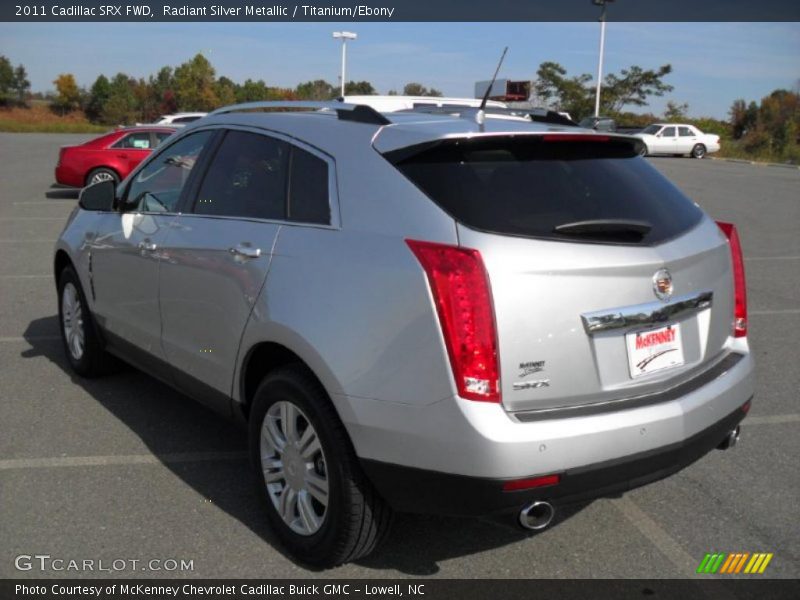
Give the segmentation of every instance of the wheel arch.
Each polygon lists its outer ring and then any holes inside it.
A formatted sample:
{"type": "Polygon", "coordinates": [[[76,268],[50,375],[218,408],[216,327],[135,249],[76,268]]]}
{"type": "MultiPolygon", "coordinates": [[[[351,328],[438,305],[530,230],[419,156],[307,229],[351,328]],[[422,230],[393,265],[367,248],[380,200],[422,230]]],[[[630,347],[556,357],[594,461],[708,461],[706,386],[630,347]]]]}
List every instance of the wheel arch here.
{"type": "Polygon", "coordinates": [[[254,395],[260,383],[267,374],[274,370],[289,364],[299,364],[309,372],[320,384],[327,394],[341,418],[341,408],[335,400],[334,392],[337,386],[331,384],[332,375],[322,363],[320,358],[310,359],[286,344],[276,341],[260,341],[250,345],[241,363],[238,379],[237,393],[238,401],[234,398],[234,406],[238,405],[240,415],[247,420],[254,395]]]}
{"type": "Polygon", "coordinates": [[[73,261],[64,249],[58,249],[55,254],[53,266],[54,268],[54,276],[57,286],[61,272],[68,266],[74,267],[73,261]]]}

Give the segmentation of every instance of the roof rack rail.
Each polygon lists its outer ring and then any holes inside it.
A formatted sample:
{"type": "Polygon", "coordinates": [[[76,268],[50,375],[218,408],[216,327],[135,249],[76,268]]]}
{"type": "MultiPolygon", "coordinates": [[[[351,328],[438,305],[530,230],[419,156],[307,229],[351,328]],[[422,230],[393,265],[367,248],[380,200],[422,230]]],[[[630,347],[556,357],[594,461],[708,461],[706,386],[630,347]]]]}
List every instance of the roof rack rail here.
{"type": "MultiPolygon", "coordinates": [[[[579,125],[573,121],[555,111],[542,108],[533,108],[529,109],[488,107],[483,110],[486,115],[499,115],[523,117],[529,118],[533,121],[575,127],[579,127],[579,125]]],[[[443,114],[456,115],[463,118],[473,119],[477,109],[472,107],[456,106],[426,106],[420,105],[400,112],[415,112],[433,114],[443,114]]]]}
{"type": "Polygon", "coordinates": [[[286,110],[295,109],[302,109],[326,111],[335,111],[339,120],[378,125],[388,125],[391,121],[371,107],[364,105],[352,104],[335,101],[322,102],[318,101],[258,101],[226,106],[209,113],[210,116],[264,109],[286,110]]]}

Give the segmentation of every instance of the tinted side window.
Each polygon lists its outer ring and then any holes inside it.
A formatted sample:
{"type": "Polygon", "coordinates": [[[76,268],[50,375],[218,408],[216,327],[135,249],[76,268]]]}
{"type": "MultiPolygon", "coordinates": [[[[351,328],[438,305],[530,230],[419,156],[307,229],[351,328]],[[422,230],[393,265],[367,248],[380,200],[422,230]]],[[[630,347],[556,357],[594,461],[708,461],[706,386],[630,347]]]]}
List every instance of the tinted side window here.
{"type": "Polygon", "coordinates": [[[156,144],[159,145],[172,135],[172,133],[168,132],[155,132],[156,140],[156,144]]]}
{"type": "Polygon", "coordinates": [[[676,131],[675,127],[666,127],[662,132],[662,136],[665,137],[675,137],[676,135],[676,131]]]}
{"type": "Polygon", "coordinates": [[[181,193],[200,154],[212,135],[211,131],[202,131],[190,135],[181,139],[156,156],[139,172],[131,183],[127,192],[126,209],[147,212],[173,212],[178,203],[181,193]]]}
{"type": "Polygon", "coordinates": [[[313,154],[293,146],[289,190],[289,220],[310,223],[329,224],[330,220],[328,163],[313,154]]]}
{"type": "MultiPolygon", "coordinates": [[[[582,241],[555,231],[558,226],[588,220],[642,220],[653,226],[649,232],[631,244],[655,244],[679,235],[699,222],[703,213],[674,186],[646,161],[638,157],[628,142],[547,142],[536,138],[500,138],[446,141],[408,156],[408,149],[387,155],[388,159],[439,206],[458,221],[479,230],[502,234],[571,241],[582,241]]],[[[593,238],[586,236],[585,241],[625,241],[593,238]]]]}
{"type": "Polygon", "coordinates": [[[239,131],[228,131],[204,178],[194,208],[195,214],[273,219],[284,219],[286,215],[286,182],[288,166],[289,145],[285,142],[263,135],[239,131]]]}
{"type": "Polygon", "coordinates": [[[693,131],[687,127],[679,127],[679,135],[683,137],[691,137],[695,135],[693,131]]]}
{"type": "Polygon", "coordinates": [[[111,147],[121,149],[150,149],[151,144],[150,139],[150,132],[138,132],[129,134],[118,141],[111,147]]]}

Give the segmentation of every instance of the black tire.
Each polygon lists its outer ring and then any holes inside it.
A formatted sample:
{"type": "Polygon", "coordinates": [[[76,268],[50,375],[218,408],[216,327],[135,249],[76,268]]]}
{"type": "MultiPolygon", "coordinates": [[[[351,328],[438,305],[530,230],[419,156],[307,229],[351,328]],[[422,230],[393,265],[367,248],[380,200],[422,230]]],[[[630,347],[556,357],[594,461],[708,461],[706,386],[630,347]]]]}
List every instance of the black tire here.
{"type": "Polygon", "coordinates": [[[67,266],[61,271],[58,281],[59,326],[65,353],[72,368],[78,375],[89,378],[97,377],[108,373],[116,363],[111,356],[106,353],[101,340],[97,333],[95,322],[89,308],[79,279],[72,266],[67,266]],[[65,290],[69,285],[76,291],[76,300],[80,305],[80,322],[73,325],[81,328],[83,332],[83,338],[82,351],[79,355],[70,347],[65,320],[65,290]]]}
{"type": "Polygon", "coordinates": [[[701,159],[706,155],[706,147],[702,144],[696,144],[693,148],[691,154],[692,158],[701,159]]]}
{"type": "Polygon", "coordinates": [[[109,168],[102,167],[94,169],[87,174],[85,181],[85,185],[88,186],[103,180],[113,180],[115,185],[119,184],[120,178],[118,174],[113,170],[109,168]]]}
{"type": "MultiPolygon", "coordinates": [[[[272,529],[291,555],[300,562],[323,568],[333,567],[368,555],[384,540],[391,526],[392,510],[378,494],[363,473],[347,433],[327,394],[313,375],[303,365],[295,364],[279,368],[266,376],[256,391],[249,417],[250,454],[256,473],[259,493],[263,498],[272,529]],[[323,520],[317,531],[309,535],[297,534],[283,519],[273,503],[262,468],[261,449],[262,425],[270,408],[278,402],[290,402],[300,409],[314,429],[321,446],[328,486],[328,501],[323,520]]],[[[283,479],[284,488],[289,484],[283,479]]]]}

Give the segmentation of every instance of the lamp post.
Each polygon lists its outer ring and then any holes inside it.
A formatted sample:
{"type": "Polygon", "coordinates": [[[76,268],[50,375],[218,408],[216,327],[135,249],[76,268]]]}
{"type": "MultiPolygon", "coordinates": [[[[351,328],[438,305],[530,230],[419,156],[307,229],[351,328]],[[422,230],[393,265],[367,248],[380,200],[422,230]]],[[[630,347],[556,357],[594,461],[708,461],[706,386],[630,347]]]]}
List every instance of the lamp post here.
{"type": "Polygon", "coordinates": [[[594,115],[595,117],[599,116],[600,101],[602,78],[602,72],[604,52],[605,31],[606,21],[606,14],[607,4],[615,0],[592,0],[592,3],[598,6],[601,6],[601,14],[599,19],[601,27],[599,54],[597,81],[596,89],[595,108],[594,115]]]}
{"type": "Polygon", "coordinates": [[[347,40],[353,40],[357,39],[357,34],[352,32],[343,31],[339,32],[332,32],[333,39],[342,39],[342,54],[341,77],[341,96],[345,97],[346,70],[346,46],[347,40]]]}

